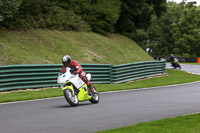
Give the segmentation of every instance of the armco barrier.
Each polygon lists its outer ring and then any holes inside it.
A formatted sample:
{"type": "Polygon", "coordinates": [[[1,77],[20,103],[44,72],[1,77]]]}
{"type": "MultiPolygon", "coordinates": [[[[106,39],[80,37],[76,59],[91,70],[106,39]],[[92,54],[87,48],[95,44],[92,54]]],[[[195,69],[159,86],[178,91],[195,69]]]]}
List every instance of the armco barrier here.
{"type": "Polygon", "coordinates": [[[131,63],[127,64],[117,65],[112,66],[111,73],[111,83],[121,83],[133,80],[135,80],[148,77],[159,75],[161,75],[165,73],[165,61],[147,61],[145,62],[131,63]]]}
{"type": "MultiPolygon", "coordinates": [[[[49,87],[58,86],[57,82],[57,78],[58,74],[62,67],[62,65],[60,64],[46,64],[44,65],[14,65],[0,66],[0,91],[13,90],[19,89],[36,88],[49,87]]],[[[165,61],[150,61],[146,62],[132,63],[119,65],[97,64],[81,64],[81,65],[87,73],[91,73],[92,77],[91,82],[94,83],[120,83],[143,78],[157,75],[161,75],[165,73],[165,61]]]]}
{"type": "MultiPolygon", "coordinates": [[[[9,90],[21,89],[32,88],[49,87],[54,86],[58,86],[57,81],[58,74],[63,66],[60,64],[56,64],[52,65],[50,64],[46,64],[44,65],[16,65],[0,66],[0,91],[9,90]]],[[[110,69],[111,65],[95,64],[81,64],[86,72],[91,73],[92,75],[92,80],[90,80],[94,83],[110,83],[110,69]]]]}

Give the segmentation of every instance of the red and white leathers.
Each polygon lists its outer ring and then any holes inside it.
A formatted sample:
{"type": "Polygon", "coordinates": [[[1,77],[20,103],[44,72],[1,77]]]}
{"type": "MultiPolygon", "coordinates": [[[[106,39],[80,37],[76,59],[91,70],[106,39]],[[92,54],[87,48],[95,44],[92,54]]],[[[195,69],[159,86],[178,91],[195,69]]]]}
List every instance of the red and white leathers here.
{"type": "MultiPolygon", "coordinates": [[[[77,72],[78,73],[80,78],[87,84],[89,88],[91,87],[91,83],[89,81],[86,76],[86,73],[82,70],[84,69],[80,66],[81,65],[77,63],[79,62],[73,61],[72,60],[69,66],[72,70],[77,72]]],[[[64,74],[66,72],[66,68],[63,64],[62,71],[64,74]]]]}

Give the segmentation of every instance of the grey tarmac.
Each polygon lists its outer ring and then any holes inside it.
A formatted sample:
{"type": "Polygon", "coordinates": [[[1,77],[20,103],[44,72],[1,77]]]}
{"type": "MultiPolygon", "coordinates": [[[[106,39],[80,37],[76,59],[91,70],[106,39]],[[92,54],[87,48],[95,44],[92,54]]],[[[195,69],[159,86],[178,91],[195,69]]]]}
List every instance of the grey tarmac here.
{"type": "Polygon", "coordinates": [[[12,103],[6,104],[0,104],[0,132],[3,133],[57,133],[61,132],[68,133],[87,133],[121,127],[136,124],[138,123],[183,115],[200,112],[200,82],[197,82],[189,84],[177,85],[162,87],[158,87],[147,89],[141,89],[118,92],[100,93],[100,102],[97,104],[91,104],[90,102],[86,102],[80,103],[79,107],[72,107],[65,101],[64,97],[32,101],[12,103]]]}

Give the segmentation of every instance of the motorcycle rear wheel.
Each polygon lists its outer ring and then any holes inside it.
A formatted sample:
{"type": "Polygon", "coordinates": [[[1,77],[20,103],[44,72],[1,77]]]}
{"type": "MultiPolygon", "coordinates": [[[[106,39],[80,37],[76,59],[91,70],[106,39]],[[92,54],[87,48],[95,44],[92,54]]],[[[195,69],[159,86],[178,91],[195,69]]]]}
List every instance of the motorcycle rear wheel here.
{"type": "Polygon", "coordinates": [[[79,103],[77,95],[74,94],[74,96],[72,90],[70,89],[66,89],[62,92],[64,92],[64,96],[67,102],[72,106],[77,106],[79,103]]]}
{"type": "Polygon", "coordinates": [[[94,91],[91,95],[92,99],[89,100],[91,103],[96,104],[99,102],[100,98],[99,94],[94,86],[93,85],[94,91]]]}

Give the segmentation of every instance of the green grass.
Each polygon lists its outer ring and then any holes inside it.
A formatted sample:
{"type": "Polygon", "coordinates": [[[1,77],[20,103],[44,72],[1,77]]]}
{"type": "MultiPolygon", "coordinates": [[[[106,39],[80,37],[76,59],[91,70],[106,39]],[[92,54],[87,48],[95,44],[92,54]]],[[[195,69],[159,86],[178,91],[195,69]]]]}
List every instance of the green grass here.
{"type": "Polygon", "coordinates": [[[193,115],[174,117],[176,118],[170,118],[154,121],[150,122],[146,122],[138,124],[132,126],[124,127],[116,129],[105,131],[101,131],[96,133],[199,133],[200,129],[200,114],[194,114],[193,115]]]}
{"type": "Polygon", "coordinates": [[[62,90],[59,88],[49,88],[45,89],[40,89],[32,90],[28,90],[22,91],[24,90],[8,93],[10,92],[6,92],[0,93],[0,103],[8,102],[19,101],[23,101],[37,99],[46,98],[62,96],[63,94],[62,90]]]}
{"type": "Polygon", "coordinates": [[[182,64],[187,64],[196,65],[200,65],[200,63],[179,63],[182,64]]]}
{"type": "Polygon", "coordinates": [[[77,60],[79,63],[102,64],[123,64],[127,63],[145,61],[149,61],[154,60],[133,41],[121,35],[117,34],[111,34],[107,36],[103,36],[99,34],[91,32],[85,32],[63,31],[52,30],[36,29],[25,31],[10,31],[0,30],[0,65],[26,64],[61,64],[61,59],[63,55],[69,54],[73,60],[77,60]]]}
{"type": "Polygon", "coordinates": [[[168,75],[168,76],[157,77],[141,80],[127,83],[123,84],[110,84],[106,85],[106,88],[103,83],[95,86],[101,90],[99,91],[104,91],[121,90],[133,89],[142,88],[152,87],[161,86],[170,85],[184,83],[196,81],[200,81],[200,76],[198,75],[193,75],[183,71],[180,71],[168,69],[167,71],[168,75]]]}
{"type": "MultiPolygon", "coordinates": [[[[150,78],[136,81],[120,84],[95,84],[95,86],[98,90],[100,92],[113,91],[117,90],[121,90],[136,89],[150,87],[162,86],[176,84],[185,83],[195,81],[200,81],[200,76],[198,75],[193,75],[182,71],[168,70],[167,71],[168,75],[167,76],[157,77],[150,78]]],[[[55,97],[59,96],[63,96],[62,90],[59,88],[50,88],[46,89],[37,90],[29,91],[22,91],[3,94],[5,93],[1,93],[0,96],[0,103],[7,102],[16,101],[29,100],[43,98],[55,97]]]]}

